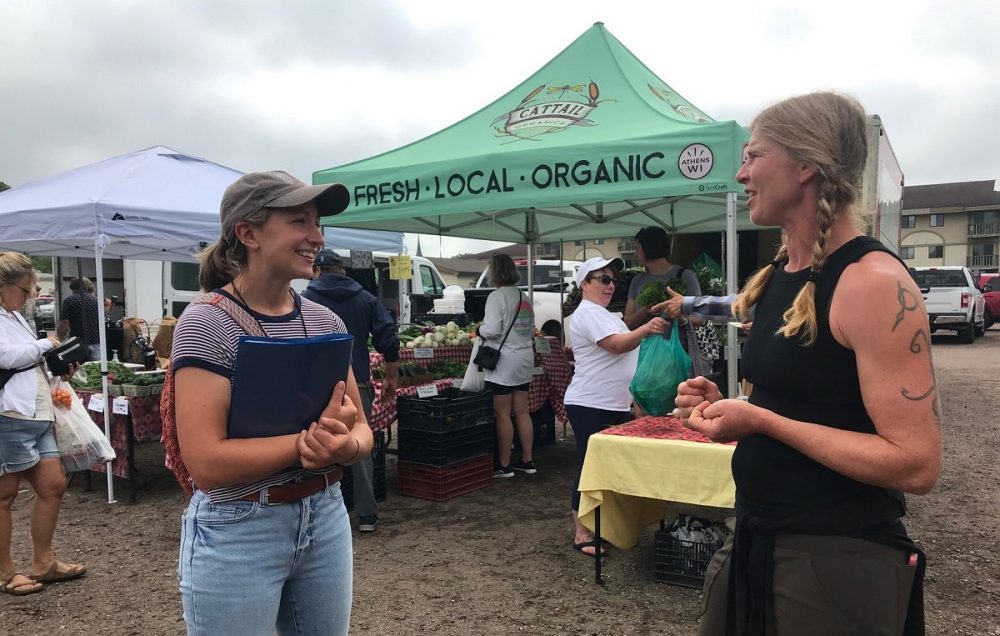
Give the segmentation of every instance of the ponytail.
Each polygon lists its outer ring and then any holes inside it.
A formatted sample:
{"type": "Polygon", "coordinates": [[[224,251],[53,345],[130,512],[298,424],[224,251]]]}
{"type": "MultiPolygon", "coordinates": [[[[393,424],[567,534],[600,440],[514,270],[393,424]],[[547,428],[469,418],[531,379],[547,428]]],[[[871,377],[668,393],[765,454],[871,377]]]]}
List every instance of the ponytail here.
{"type": "Polygon", "coordinates": [[[204,293],[231,283],[241,270],[247,255],[245,247],[237,241],[230,242],[224,237],[207,247],[200,255],[199,286],[204,293]]]}

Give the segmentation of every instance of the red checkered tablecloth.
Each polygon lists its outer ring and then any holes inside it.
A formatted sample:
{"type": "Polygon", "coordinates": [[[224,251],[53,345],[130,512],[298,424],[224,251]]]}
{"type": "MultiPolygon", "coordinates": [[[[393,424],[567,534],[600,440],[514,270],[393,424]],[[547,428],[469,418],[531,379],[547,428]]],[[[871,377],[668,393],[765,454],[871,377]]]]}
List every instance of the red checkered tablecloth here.
{"type": "MultiPolygon", "coordinates": [[[[536,353],[536,365],[544,370],[543,374],[533,376],[529,389],[529,409],[533,412],[538,410],[549,400],[557,418],[564,422],[568,421],[563,401],[564,395],[569,384],[572,373],[566,353],[566,349],[559,344],[556,338],[548,337],[551,351],[547,354],[536,353]]],[[[468,363],[471,353],[471,346],[447,346],[430,349],[434,352],[434,359],[419,359],[428,364],[445,360],[468,363]]],[[[376,415],[373,409],[372,431],[388,427],[395,418],[395,405],[392,409],[393,418],[382,424],[386,408],[376,415]],[[376,429],[376,420],[380,428],[376,429]]],[[[414,349],[400,349],[400,362],[414,361],[414,349]]],[[[381,354],[372,351],[369,356],[372,367],[382,366],[383,358],[381,354]]]]}
{"type": "MultiPolygon", "coordinates": [[[[129,454],[128,434],[130,422],[135,441],[160,441],[162,425],[159,408],[160,395],[125,397],[129,406],[129,415],[112,414],[111,421],[110,439],[117,457],[112,463],[112,474],[125,479],[131,477],[132,459],[129,454]]],[[[104,413],[88,410],[90,416],[100,429],[104,432],[104,413]]],[[[76,390],[84,405],[89,405],[90,398],[94,391],[76,390]]],[[[93,471],[104,472],[105,464],[94,465],[93,471]]]]}

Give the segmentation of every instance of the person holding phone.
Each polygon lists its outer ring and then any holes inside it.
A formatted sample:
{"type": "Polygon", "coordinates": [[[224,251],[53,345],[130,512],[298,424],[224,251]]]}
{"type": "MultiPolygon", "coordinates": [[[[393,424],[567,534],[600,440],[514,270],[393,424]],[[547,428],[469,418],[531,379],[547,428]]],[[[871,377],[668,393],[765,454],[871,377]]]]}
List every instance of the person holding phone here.
{"type": "MultiPolygon", "coordinates": [[[[229,311],[213,303],[193,303],[182,313],[171,344],[177,433],[181,457],[197,486],[182,522],[179,575],[184,618],[189,635],[327,635],[348,633],[352,595],[352,545],[350,525],[340,490],[341,466],[353,464],[369,454],[373,443],[353,373],[330,389],[330,401],[320,418],[298,434],[244,439],[226,438],[233,377],[240,336],[246,332],[229,311]]],[[[325,307],[301,297],[288,286],[294,278],[310,278],[313,260],[324,244],[318,219],[344,211],[349,202],[349,192],[340,184],[308,186],[286,172],[246,173],[226,189],[221,202],[221,238],[202,254],[199,278],[203,291],[212,291],[271,338],[299,338],[346,331],[344,323],[325,307]]]]}
{"type": "Polygon", "coordinates": [[[22,253],[4,252],[0,254],[0,370],[25,369],[12,375],[0,389],[0,592],[20,596],[42,591],[45,584],[79,578],[88,571],[84,565],[59,562],[54,556],[53,539],[67,482],[53,432],[54,414],[49,377],[42,360],[44,354],[60,344],[54,336],[39,339],[17,311],[27,302],[32,302],[36,276],[31,259],[22,253]],[[20,572],[12,560],[11,550],[12,526],[11,508],[18,494],[22,478],[31,485],[35,498],[31,519],[31,532],[34,550],[30,570],[20,572]]]}

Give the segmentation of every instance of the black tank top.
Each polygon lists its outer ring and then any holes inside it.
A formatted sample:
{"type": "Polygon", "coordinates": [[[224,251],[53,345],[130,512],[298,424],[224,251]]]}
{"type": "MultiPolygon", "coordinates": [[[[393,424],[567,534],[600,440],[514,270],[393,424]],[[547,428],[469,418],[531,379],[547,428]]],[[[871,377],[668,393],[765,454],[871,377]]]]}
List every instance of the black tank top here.
{"type": "MultiPolygon", "coordinates": [[[[807,280],[810,271],[787,272],[777,267],[754,312],[754,321],[743,350],[743,372],[753,384],[750,402],[789,418],[857,432],[874,433],[876,429],[863,404],[854,352],[840,345],[831,334],[829,318],[830,303],[843,269],[871,251],[888,251],[881,243],[868,237],[856,237],[831,254],[819,277],[815,294],[819,335],[811,346],[802,346],[797,338],[788,339],[775,333],[782,325],[782,316],[807,280]]],[[[905,501],[901,493],[863,484],[829,469],[773,438],[757,434],[739,440],[731,465],[737,489],[737,511],[768,521],[791,521],[793,525],[818,526],[831,531],[831,524],[842,531],[897,519],[905,513],[905,501]]]]}

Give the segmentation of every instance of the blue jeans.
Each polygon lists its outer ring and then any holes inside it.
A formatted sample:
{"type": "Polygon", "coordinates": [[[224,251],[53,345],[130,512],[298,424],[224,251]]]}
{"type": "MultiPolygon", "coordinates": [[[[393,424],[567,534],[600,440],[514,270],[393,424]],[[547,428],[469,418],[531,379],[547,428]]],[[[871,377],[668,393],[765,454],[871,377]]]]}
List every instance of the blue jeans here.
{"type": "Polygon", "coordinates": [[[184,618],[189,635],[271,636],[276,629],[279,635],[320,636],[348,634],[351,607],[353,567],[351,529],[338,482],[317,493],[296,502],[272,505],[246,501],[233,501],[211,504],[201,490],[195,492],[183,517],[178,571],[184,618]]]}
{"type": "Polygon", "coordinates": [[[10,473],[22,472],[30,469],[43,459],[58,458],[59,453],[53,433],[53,421],[26,420],[0,415],[0,476],[10,473]]]}

